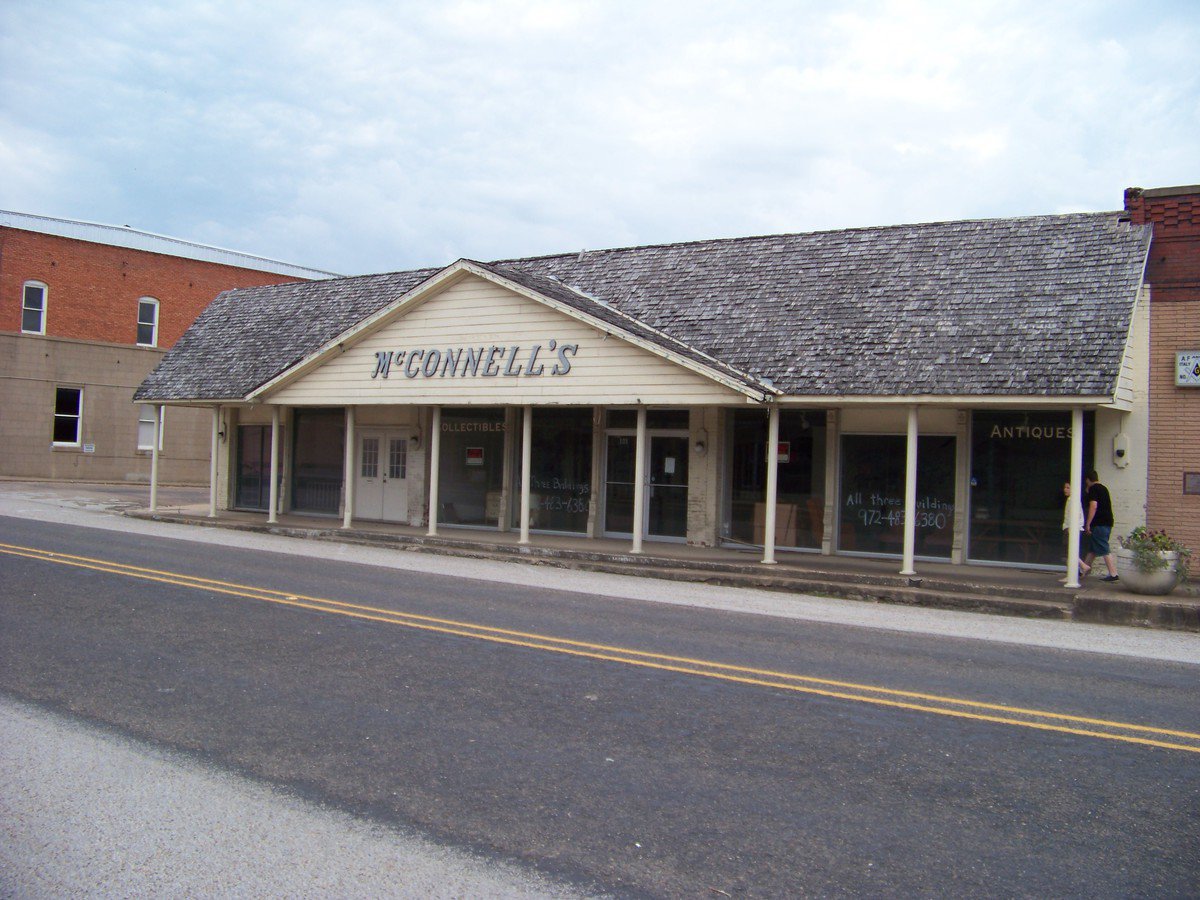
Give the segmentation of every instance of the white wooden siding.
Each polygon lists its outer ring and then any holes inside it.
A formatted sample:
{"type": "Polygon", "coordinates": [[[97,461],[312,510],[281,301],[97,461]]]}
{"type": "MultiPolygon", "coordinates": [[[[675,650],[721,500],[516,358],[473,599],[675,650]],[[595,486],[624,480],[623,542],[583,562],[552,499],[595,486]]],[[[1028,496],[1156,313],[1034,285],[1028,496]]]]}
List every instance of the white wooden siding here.
{"type": "Polygon", "coordinates": [[[473,276],[457,282],[293,382],[285,384],[264,399],[288,405],[461,404],[574,404],[589,405],[637,403],[682,406],[746,402],[744,395],[519,294],[473,276]],[[394,364],[389,378],[373,378],[377,352],[457,349],[520,346],[517,362],[522,363],[534,345],[543,345],[538,361],[547,367],[541,376],[406,377],[394,364]],[[547,349],[549,342],[579,345],[567,375],[550,375],[557,354],[547,349]]]}
{"type": "Polygon", "coordinates": [[[1144,287],[1134,311],[1131,326],[1122,359],[1122,363],[1114,399],[1114,407],[1127,411],[1132,409],[1138,398],[1138,394],[1146,392],[1147,375],[1149,362],[1149,289],[1144,287]]]}

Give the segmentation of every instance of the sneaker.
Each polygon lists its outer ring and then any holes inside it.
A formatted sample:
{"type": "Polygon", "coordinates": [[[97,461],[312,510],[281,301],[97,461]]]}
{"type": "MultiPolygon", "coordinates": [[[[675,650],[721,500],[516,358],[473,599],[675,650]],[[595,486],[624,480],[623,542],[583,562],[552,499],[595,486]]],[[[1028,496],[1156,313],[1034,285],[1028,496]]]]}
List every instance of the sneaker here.
{"type": "Polygon", "coordinates": [[[1119,576],[1113,575],[1104,575],[1101,580],[1108,583],[1116,582],[1119,580],[1119,576]]]}

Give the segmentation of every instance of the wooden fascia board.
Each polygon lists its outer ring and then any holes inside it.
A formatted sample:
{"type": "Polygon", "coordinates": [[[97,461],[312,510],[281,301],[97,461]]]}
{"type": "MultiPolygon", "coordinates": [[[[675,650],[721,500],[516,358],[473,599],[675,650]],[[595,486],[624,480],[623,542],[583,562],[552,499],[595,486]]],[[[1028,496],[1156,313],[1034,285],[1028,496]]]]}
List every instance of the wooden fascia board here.
{"type": "Polygon", "coordinates": [[[840,408],[844,407],[893,406],[1004,408],[1030,409],[1035,407],[1050,408],[1097,407],[1118,408],[1122,405],[1111,395],[1079,395],[1063,396],[1025,395],[909,395],[893,396],[849,395],[789,395],[777,398],[775,402],[782,406],[794,406],[840,408]]]}

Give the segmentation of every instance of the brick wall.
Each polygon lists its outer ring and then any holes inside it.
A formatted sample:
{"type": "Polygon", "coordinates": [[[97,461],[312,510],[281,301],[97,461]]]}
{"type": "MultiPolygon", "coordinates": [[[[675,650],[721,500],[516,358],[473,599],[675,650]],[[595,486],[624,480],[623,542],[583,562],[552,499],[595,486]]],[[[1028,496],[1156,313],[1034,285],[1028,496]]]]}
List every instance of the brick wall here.
{"type": "Polygon", "coordinates": [[[1149,483],[1147,505],[1147,523],[1152,527],[1166,529],[1200,553],[1200,495],[1183,494],[1184,472],[1200,473],[1200,387],[1175,387],[1175,353],[1182,351],[1200,351],[1200,186],[1151,190],[1127,189],[1124,201],[1134,223],[1153,223],[1154,235],[1147,267],[1147,278],[1151,292],[1149,483]]]}
{"type": "Polygon", "coordinates": [[[159,300],[158,346],[165,349],[173,345],[205,306],[223,290],[292,281],[296,278],[9,228],[0,228],[0,332],[20,332],[23,284],[29,279],[47,284],[46,336],[136,345],[138,302],[144,296],[159,300]]]}
{"type": "MultiPolygon", "coordinates": [[[[295,281],[292,277],[0,226],[0,450],[0,476],[35,479],[105,481],[147,481],[149,476],[149,454],[136,449],[139,408],[131,401],[136,387],[209,302],[226,289],[295,281]],[[84,399],[83,440],[94,452],[50,447],[56,386],[82,386],[84,399]],[[31,280],[47,285],[45,337],[20,333],[24,283],[31,280]],[[159,301],[157,349],[136,348],[138,300],[149,296],[159,301]]],[[[163,483],[206,483],[210,440],[210,414],[203,410],[172,409],[167,412],[166,438],[159,472],[163,483]]]]}

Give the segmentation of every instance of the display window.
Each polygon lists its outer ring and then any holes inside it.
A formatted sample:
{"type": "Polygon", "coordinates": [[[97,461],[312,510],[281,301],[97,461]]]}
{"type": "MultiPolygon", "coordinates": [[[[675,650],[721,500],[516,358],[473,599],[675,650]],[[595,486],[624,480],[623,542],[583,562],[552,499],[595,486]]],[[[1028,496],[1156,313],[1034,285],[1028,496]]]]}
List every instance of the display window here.
{"type": "MultiPolygon", "coordinates": [[[[779,414],[779,436],[777,448],[777,489],[775,546],[783,548],[821,548],[825,501],[826,436],[826,413],[822,410],[781,410],[779,414]]],[[[728,515],[723,536],[732,540],[757,545],[765,544],[768,414],[759,410],[738,410],[729,418],[728,515]]]]}
{"type": "Polygon", "coordinates": [[[267,510],[269,506],[270,440],[270,427],[262,425],[239,425],[237,431],[237,472],[235,486],[235,508],[251,510],[267,510]]]}
{"type": "MultiPolygon", "coordinates": [[[[1066,555],[1062,524],[1064,516],[1062,485],[1070,480],[1070,457],[1072,441],[1071,414],[1067,412],[1031,412],[977,411],[972,414],[970,507],[968,553],[971,560],[1054,566],[1063,565],[1066,555]]],[[[1083,470],[1092,469],[1094,450],[1094,413],[1084,413],[1083,470]]]]}
{"type": "Polygon", "coordinates": [[[445,408],[441,414],[438,522],[448,525],[499,527],[503,512],[503,488],[506,421],[504,408],[445,408]]]}
{"type": "Polygon", "coordinates": [[[339,513],[343,476],[345,425],[345,412],[339,409],[296,409],[294,416],[294,432],[292,478],[292,507],[295,511],[334,514],[339,513]]]}
{"type": "MultiPolygon", "coordinates": [[[[530,527],[540,530],[582,534],[587,531],[591,492],[593,427],[591,408],[534,408],[532,414],[530,512],[530,527]]],[[[520,502],[513,502],[512,527],[520,527],[520,502]]],[[[520,498],[520,464],[516,464],[515,497],[520,498]]],[[[516,460],[521,460],[523,433],[516,443],[516,460]]]]}
{"type": "MultiPolygon", "coordinates": [[[[848,434],[841,438],[841,488],[839,498],[839,522],[838,549],[844,552],[902,555],[904,542],[907,439],[905,435],[848,434]]],[[[955,478],[956,440],[954,436],[926,435],[917,439],[917,485],[914,555],[935,558],[950,558],[953,540],[955,505],[955,478]]]]}

